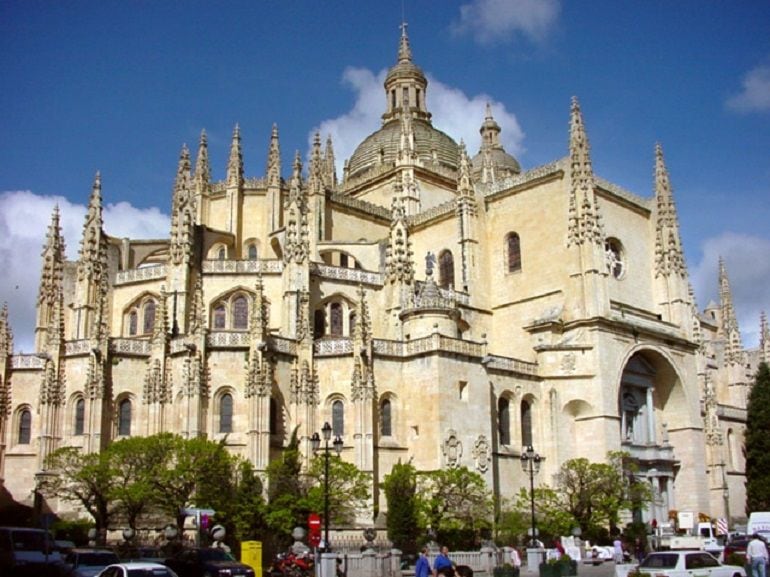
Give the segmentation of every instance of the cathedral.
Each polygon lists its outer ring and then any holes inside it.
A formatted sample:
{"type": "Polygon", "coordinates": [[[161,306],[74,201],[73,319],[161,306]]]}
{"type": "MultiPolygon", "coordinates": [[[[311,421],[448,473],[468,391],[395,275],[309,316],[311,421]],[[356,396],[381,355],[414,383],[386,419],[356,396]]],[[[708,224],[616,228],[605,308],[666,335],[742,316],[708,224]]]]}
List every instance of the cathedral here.
{"type": "MultiPolygon", "coordinates": [[[[481,147],[475,152],[432,125],[426,76],[415,61],[403,26],[394,63],[384,80],[382,126],[360,143],[337,176],[332,141],[316,136],[305,167],[298,153],[289,167],[282,166],[278,127],[272,127],[264,176],[246,176],[239,127],[233,131],[225,181],[212,181],[205,131],[194,156],[183,146],[173,184],[169,238],[150,240],[111,237],[103,227],[101,175],[95,176],[76,262],[66,260],[58,209],[53,212],[44,248],[35,327],[35,354],[14,354],[7,308],[0,313],[0,485],[19,502],[30,504],[37,481],[46,474],[46,457],[59,447],[74,446],[93,453],[124,437],[168,432],[225,441],[228,449],[264,472],[269,462],[279,457],[296,429],[306,463],[312,455],[310,439],[327,421],[342,442],[341,456],[372,477],[372,498],[365,526],[387,508],[380,484],[396,462],[410,460],[419,471],[465,466],[481,475],[495,497],[507,498],[530,484],[519,459],[529,445],[544,458],[535,483],[550,483],[563,462],[578,456],[602,462],[610,451],[627,451],[655,498],[643,513],[645,521],[665,522],[671,508],[733,519],[745,518],[743,438],[748,394],[758,362],[770,360],[770,331],[763,315],[759,349],[743,349],[724,262],[719,267],[720,302],[698,310],[685,264],[674,197],[661,146],[654,149],[653,197],[638,196],[593,173],[587,127],[577,98],[570,103],[566,155],[542,166],[525,168],[500,145],[500,128],[489,109],[480,123],[481,147]]],[[[50,501],[53,511],[72,514],[72,503],[50,501]]]]}

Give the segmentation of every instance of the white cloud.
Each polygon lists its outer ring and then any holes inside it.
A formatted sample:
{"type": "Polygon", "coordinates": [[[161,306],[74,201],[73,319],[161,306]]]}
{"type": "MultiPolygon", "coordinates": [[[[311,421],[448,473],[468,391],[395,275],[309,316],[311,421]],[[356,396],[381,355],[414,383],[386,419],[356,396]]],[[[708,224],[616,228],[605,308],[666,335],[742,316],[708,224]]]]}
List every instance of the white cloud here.
{"type": "MultiPolygon", "coordinates": [[[[0,237],[4,239],[0,251],[0,268],[3,272],[3,279],[0,285],[0,303],[7,302],[9,309],[9,320],[14,333],[14,350],[29,352],[33,351],[36,301],[42,264],[41,255],[54,206],[58,205],[60,210],[60,223],[65,240],[67,257],[72,260],[77,258],[86,210],[86,205],[74,204],[60,196],[41,196],[28,191],[10,191],[0,193],[0,237]]],[[[105,232],[116,237],[145,238],[163,238],[169,235],[169,218],[156,208],[138,209],[125,202],[105,205],[103,212],[105,232]]]]}
{"type": "Polygon", "coordinates": [[[757,112],[770,111],[770,65],[764,65],[755,68],[748,72],[745,76],[742,83],[742,91],[727,100],[727,107],[738,112],[757,112]]]}
{"type": "MultiPolygon", "coordinates": [[[[503,104],[484,94],[469,96],[458,89],[448,86],[428,75],[427,106],[432,115],[432,120],[435,127],[445,132],[457,141],[463,140],[470,155],[475,155],[480,146],[480,129],[486,114],[486,103],[490,104],[494,118],[501,127],[500,141],[507,152],[515,156],[523,152],[524,134],[515,115],[507,110],[503,104]]],[[[371,70],[359,68],[347,68],[343,75],[343,82],[349,85],[356,94],[355,102],[351,110],[336,118],[325,120],[310,132],[307,140],[310,146],[316,132],[320,132],[323,142],[328,134],[332,135],[338,174],[342,174],[343,161],[350,157],[358,144],[381,126],[381,114],[387,109],[383,85],[387,70],[375,75],[371,70]]]]}
{"type": "Polygon", "coordinates": [[[460,35],[470,34],[479,44],[489,44],[499,41],[504,41],[518,34],[522,34],[531,40],[538,42],[543,41],[557,20],[560,10],[559,0],[475,0],[461,6],[459,20],[452,25],[453,33],[460,35]]]}
{"type": "Polygon", "coordinates": [[[758,344],[760,313],[764,311],[770,313],[770,239],[749,235],[726,232],[708,239],[702,245],[702,259],[694,267],[690,267],[690,275],[698,304],[701,310],[712,301],[719,304],[718,265],[719,257],[723,259],[730,284],[733,302],[744,346],[751,348],[758,344]]]}

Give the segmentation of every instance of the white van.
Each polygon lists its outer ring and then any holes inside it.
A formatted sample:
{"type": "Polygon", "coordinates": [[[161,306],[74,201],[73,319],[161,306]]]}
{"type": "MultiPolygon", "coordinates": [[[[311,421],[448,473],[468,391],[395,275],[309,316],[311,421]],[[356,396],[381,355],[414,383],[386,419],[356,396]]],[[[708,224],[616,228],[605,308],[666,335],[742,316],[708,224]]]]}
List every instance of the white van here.
{"type": "Polygon", "coordinates": [[[747,526],[747,535],[759,534],[768,541],[770,541],[770,511],[762,511],[760,512],[754,512],[750,514],[747,526]]]}
{"type": "Polygon", "coordinates": [[[61,556],[54,546],[54,541],[50,533],[42,529],[11,527],[0,527],[0,575],[11,575],[15,572],[27,570],[28,572],[34,568],[42,575],[45,567],[51,567],[61,564],[61,556]]]}

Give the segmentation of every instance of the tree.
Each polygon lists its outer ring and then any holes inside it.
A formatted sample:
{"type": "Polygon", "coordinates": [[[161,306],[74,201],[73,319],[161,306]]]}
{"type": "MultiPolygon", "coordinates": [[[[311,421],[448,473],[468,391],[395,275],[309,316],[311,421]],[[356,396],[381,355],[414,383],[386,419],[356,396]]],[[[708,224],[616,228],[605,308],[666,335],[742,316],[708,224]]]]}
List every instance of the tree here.
{"type": "Polygon", "coordinates": [[[268,500],[266,521],[278,544],[283,542],[289,544],[293,527],[304,524],[307,514],[304,486],[300,477],[301,465],[298,444],[297,432],[296,427],[291,436],[290,441],[281,458],[273,461],[267,467],[268,481],[268,500]]]}
{"type": "Polygon", "coordinates": [[[238,469],[237,484],[235,491],[235,499],[231,514],[236,538],[240,541],[257,539],[263,536],[268,529],[265,517],[266,513],[266,504],[263,494],[263,484],[250,462],[245,460],[240,462],[238,469]]]}
{"type": "Polygon", "coordinates": [[[114,480],[111,495],[116,501],[119,512],[125,515],[129,527],[136,529],[139,517],[157,500],[152,481],[154,465],[152,449],[156,446],[151,438],[143,437],[130,437],[116,442],[109,446],[107,450],[111,458],[114,480]]]}
{"type": "Polygon", "coordinates": [[[62,500],[80,503],[94,520],[99,541],[103,541],[103,536],[116,509],[116,505],[113,495],[115,480],[109,452],[84,453],[81,447],[63,447],[50,454],[46,461],[46,467],[53,473],[43,477],[39,490],[48,497],[57,497],[62,500]]]}
{"type": "Polygon", "coordinates": [[[483,477],[463,466],[456,468],[438,470],[424,473],[418,476],[418,493],[420,497],[420,508],[429,526],[436,531],[440,540],[451,546],[474,546],[478,529],[491,527],[492,511],[492,500],[483,477]]]}
{"type": "Polygon", "coordinates": [[[416,494],[417,484],[417,472],[411,463],[402,464],[400,461],[392,467],[391,474],[385,476],[383,486],[387,504],[387,529],[388,537],[393,543],[396,548],[407,554],[416,554],[420,545],[419,541],[422,531],[419,525],[418,499],[416,494]]]}
{"type": "Polygon", "coordinates": [[[770,436],[768,432],[770,428],[770,368],[767,363],[761,363],[748,399],[747,412],[747,420],[744,451],[746,460],[746,487],[747,497],[746,504],[747,512],[762,511],[770,510],[770,436]]]}
{"type": "MultiPolygon", "coordinates": [[[[354,464],[343,461],[338,455],[329,455],[329,464],[328,493],[330,516],[330,523],[336,525],[352,524],[360,512],[366,509],[370,497],[371,477],[357,468],[354,464]]],[[[308,483],[306,495],[306,508],[310,511],[322,513],[324,509],[325,463],[326,456],[318,454],[311,462],[306,478],[308,483]]]]}

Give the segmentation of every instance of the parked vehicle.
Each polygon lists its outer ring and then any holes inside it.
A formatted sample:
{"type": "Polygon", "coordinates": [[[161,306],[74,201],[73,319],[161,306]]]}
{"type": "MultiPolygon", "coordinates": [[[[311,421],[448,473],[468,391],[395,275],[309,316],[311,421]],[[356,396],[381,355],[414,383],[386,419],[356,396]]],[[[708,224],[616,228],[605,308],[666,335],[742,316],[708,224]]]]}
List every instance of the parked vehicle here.
{"type": "Polygon", "coordinates": [[[68,575],[71,577],[94,577],[107,566],[112,564],[119,563],[119,557],[112,551],[104,549],[76,548],[70,551],[66,556],[64,561],[70,568],[68,575]]]}
{"type": "Polygon", "coordinates": [[[762,511],[758,512],[751,512],[747,525],[747,535],[751,536],[756,533],[763,537],[766,542],[770,541],[770,511],[762,511]]]}
{"type": "MultiPolygon", "coordinates": [[[[727,564],[736,564],[745,565],[746,559],[746,551],[748,543],[753,539],[752,535],[738,535],[740,536],[735,536],[725,545],[723,561],[727,564]],[[728,563],[731,559],[733,563],[728,563]]],[[[770,544],[760,535],[759,539],[764,540],[770,554],[770,544]]]]}
{"type": "Polygon", "coordinates": [[[165,564],[172,569],[181,577],[202,577],[237,576],[254,577],[254,570],[249,566],[237,561],[228,553],[221,549],[209,548],[190,548],[182,551],[172,558],[166,559],[165,564]]]}
{"type": "Polygon", "coordinates": [[[658,528],[655,543],[656,548],[662,550],[675,550],[698,549],[711,553],[716,557],[720,556],[724,548],[721,542],[721,538],[716,535],[715,527],[709,522],[700,522],[696,524],[692,521],[693,513],[681,511],[679,515],[676,529],[669,524],[661,524],[658,528]]]}
{"type": "Polygon", "coordinates": [[[268,571],[270,577],[312,577],[314,570],[314,563],[313,558],[309,554],[305,555],[297,555],[291,552],[286,553],[278,553],[268,571]]]}
{"type": "Polygon", "coordinates": [[[56,576],[63,575],[65,570],[60,553],[55,546],[52,535],[47,531],[41,529],[13,527],[0,527],[0,575],[12,577],[29,575],[40,576],[51,575],[56,576]]]}
{"type": "Polygon", "coordinates": [[[176,573],[171,569],[163,564],[151,562],[126,562],[124,563],[114,564],[107,567],[100,572],[97,577],[178,577],[176,573]]]}
{"type": "Polygon", "coordinates": [[[648,573],[653,577],[746,577],[746,573],[743,567],[722,565],[713,555],[705,551],[697,550],[676,550],[655,552],[648,554],[639,566],[639,570],[643,573],[648,573]]]}

